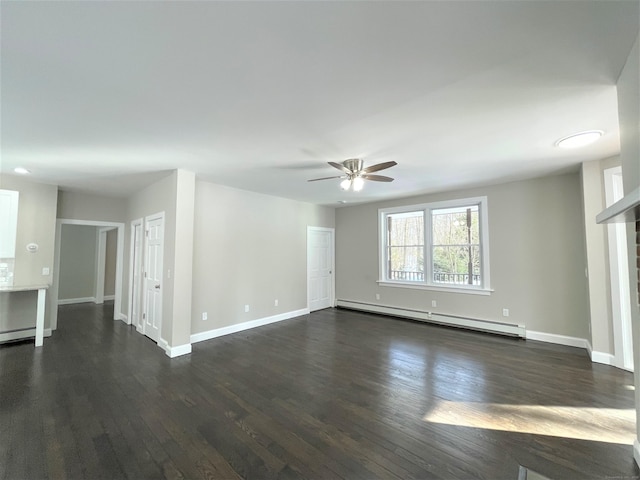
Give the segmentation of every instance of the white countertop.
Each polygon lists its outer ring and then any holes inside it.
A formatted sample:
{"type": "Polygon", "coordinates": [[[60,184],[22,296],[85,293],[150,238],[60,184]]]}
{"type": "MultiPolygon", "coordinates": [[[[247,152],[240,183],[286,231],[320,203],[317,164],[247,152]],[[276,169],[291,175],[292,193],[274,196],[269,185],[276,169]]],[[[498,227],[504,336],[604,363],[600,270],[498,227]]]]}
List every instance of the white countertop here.
{"type": "Polygon", "coordinates": [[[619,223],[634,222],[638,219],[640,219],[640,186],[596,216],[596,223],[600,224],[607,223],[619,223]]]}
{"type": "Polygon", "coordinates": [[[0,286],[0,292],[10,292],[31,291],[43,289],[47,289],[51,286],[48,284],[39,284],[41,285],[9,286],[0,286]]]}

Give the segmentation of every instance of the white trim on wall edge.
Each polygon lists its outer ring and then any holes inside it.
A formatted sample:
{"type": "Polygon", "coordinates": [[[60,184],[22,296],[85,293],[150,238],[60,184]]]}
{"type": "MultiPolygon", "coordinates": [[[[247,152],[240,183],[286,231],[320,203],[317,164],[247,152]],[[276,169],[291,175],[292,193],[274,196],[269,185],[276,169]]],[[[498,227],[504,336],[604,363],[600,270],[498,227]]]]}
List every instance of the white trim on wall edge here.
{"type": "Polygon", "coordinates": [[[115,295],[104,295],[103,298],[104,301],[114,301],[115,299],[115,295]]]}
{"type": "Polygon", "coordinates": [[[238,332],[262,326],[300,316],[309,314],[310,312],[308,308],[282,313],[272,316],[240,323],[199,333],[193,334],[190,336],[191,343],[195,343],[238,332]]]}
{"type": "Polygon", "coordinates": [[[591,346],[588,340],[581,338],[535,331],[527,330],[526,333],[526,339],[529,340],[541,341],[543,342],[557,344],[574,347],[583,348],[587,350],[591,355],[591,346]]]}
{"type": "MultiPolygon", "coordinates": [[[[26,338],[35,337],[36,332],[36,328],[30,328],[26,329],[18,330],[8,332],[0,333],[0,342],[15,340],[26,338]]],[[[52,329],[48,328],[44,330],[43,337],[50,337],[52,334],[52,329]]]]}
{"type": "Polygon", "coordinates": [[[637,438],[634,441],[633,451],[634,453],[634,458],[636,462],[636,463],[640,468],[640,444],[637,438]]]}
{"type": "Polygon", "coordinates": [[[82,297],[78,298],[64,299],[59,299],[58,301],[58,305],[74,304],[83,303],[95,303],[96,301],[96,297],[82,297]]]}
{"type": "Polygon", "coordinates": [[[437,324],[464,328],[506,335],[510,335],[525,338],[525,327],[517,324],[509,324],[487,320],[478,319],[440,314],[417,310],[407,309],[396,307],[379,305],[346,300],[338,300],[336,306],[357,310],[375,313],[379,313],[437,324]]]}
{"type": "Polygon", "coordinates": [[[119,319],[124,322],[124,323],[129,324],[127,315],[125,314],[120,313],[119,315],[119,319]]]}

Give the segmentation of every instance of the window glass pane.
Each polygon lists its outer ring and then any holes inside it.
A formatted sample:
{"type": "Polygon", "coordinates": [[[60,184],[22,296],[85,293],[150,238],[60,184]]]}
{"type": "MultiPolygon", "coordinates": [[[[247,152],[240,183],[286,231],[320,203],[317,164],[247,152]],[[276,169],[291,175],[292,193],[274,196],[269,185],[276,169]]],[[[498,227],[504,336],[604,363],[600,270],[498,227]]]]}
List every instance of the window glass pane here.
{"type": "Polygon", "coordinates": [[[389,246],[389,267],[388,278],[391,280],[415,281],[424,282],[424,247],[403,247],[389,246]]]}
{"type": "Polygon", "coordinates": [[[397,214],[390,214],[387,216],[389,237],[389,245],[397,246],[418,245],[424,245],[424,216],[421,210],[416,212],[409,212],[397,214]]]}
{"type": "Polygon", "coordinates": [[[432,210],[433,236],[433,245],[456,245],[479,244],[479,226],[478,205],[471,205],[473,206],[454,208],[432,210]]]}
{"type": "Polygon", "coordinates": [[[388,248],[387,253],[387,275],[389,280],[417,281],[424,282],[424,215],[421,211],[387,215],[388,248]]]}
{"type": "Polygon", "coordinates": [[[433,282],[441,284],[480,285],[481,283],[480,272],[480,249],[478,245],[471,245],[467,246],[433,246],[433,282]]]}

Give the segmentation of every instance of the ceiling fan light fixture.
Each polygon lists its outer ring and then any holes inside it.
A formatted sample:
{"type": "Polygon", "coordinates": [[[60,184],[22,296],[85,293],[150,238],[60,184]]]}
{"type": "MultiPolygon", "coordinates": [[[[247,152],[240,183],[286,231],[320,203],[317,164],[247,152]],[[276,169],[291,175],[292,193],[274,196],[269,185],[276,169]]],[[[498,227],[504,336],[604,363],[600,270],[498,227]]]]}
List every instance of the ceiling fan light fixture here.
{"type": "Polygon", "coordinates": [[[555,144],[558,148],[569,149],[579,148],[588,145],[597,141],[605,132],[598,130],[590,130],[573,134],[562,138],[558,140],[555,144]]]}
{"type": "Polygon", "coordinates": [[[353,158],[345,160],[341,163],[331,162],[327,162],[329,165],[342,172],[343,175],[310,179],[308,182],[313,182],[338,178],[345,179],[340,182],[340,188],[344,191],[351,190],[355,192],[359,192],[363,189],[365,181],[386,182],[390,182],[394,179],[385,175],[372,174],[372,172],[377,172],[397,165],[396,161],[389,161],[369,166],[365,168],[363,160],[353,158]]]}

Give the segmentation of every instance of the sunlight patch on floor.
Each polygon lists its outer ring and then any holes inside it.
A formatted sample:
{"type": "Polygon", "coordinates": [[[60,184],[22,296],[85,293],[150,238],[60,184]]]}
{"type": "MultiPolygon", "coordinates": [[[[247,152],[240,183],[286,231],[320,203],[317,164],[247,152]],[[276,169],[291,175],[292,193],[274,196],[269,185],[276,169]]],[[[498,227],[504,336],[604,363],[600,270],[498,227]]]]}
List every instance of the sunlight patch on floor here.
{"type": "Polygon", "coordinates": [[[559,406],[523,405],[469,402],[441,401],[422,419],[427,422],[477,428],[569,438],[620,444],[632,445],[635,437],[635,409],[623,409],[559,406]]]}

